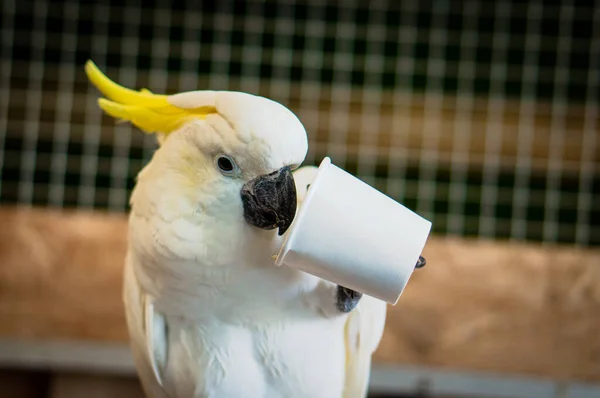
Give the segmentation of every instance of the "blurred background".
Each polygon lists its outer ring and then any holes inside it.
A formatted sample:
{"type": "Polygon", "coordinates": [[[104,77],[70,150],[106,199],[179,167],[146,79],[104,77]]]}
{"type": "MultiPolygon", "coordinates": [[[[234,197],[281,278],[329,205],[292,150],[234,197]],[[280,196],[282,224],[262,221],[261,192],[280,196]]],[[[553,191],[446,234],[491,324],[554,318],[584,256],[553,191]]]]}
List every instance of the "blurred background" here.
{"type": "Polygon", "coordinates": [[[155,137],[102,115],[96,104],[98,94],[85,77],[83,64],[91,58],[110,78],[127,87],[167,94],[198,89],[237,90],[265,96],[284,104],[299,116],[309,135],[309,153],[305,164],[317,164],[325,157],[432,221],[435,236],[473,238],[594,250],[600,243],[600,148],[598,144],[600,78],[600,11],[594,2],[576,1],[331,1],[256,1],[182,2],[146,1],[141,5],[105,2],[3,0],[1,5],[0,158],[0,205],[84,210],[125,214],[135,176],[156,149],[155,137]]]}

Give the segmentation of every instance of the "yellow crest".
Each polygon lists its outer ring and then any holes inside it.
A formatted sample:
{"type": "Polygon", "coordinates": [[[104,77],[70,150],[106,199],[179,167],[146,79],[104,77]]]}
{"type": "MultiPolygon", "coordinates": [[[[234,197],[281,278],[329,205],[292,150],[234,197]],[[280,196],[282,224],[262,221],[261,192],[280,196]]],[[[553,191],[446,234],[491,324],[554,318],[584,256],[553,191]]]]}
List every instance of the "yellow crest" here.
{"type": "Polygon", "coordinates": [[[91,83],[109,99],[99,98],[98,103],[99,107],[109,115],[115,118],[129,121],[146,133],[159,133],[168,134],[182,126],[186,122],[195,119],[203,119],[208,115],[218,112],[213,106],[204,106],[193,108],[182,108],[172,105],[168,100],[168,96],[154,94],[148,90],[144,89],[137,91],[120,86],[104,75],[92,61],[88,60],[85,66],[86,73],[91,83]]]}

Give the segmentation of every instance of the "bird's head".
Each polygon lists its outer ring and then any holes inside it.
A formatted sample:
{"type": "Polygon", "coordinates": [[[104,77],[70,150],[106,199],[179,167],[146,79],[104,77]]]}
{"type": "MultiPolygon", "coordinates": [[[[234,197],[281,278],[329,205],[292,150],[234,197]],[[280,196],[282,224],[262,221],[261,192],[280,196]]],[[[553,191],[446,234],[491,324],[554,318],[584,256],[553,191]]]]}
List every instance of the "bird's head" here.
{"type": "Polygon", "coordinates": [[[266,98],[245,93],[228,91],[193,91],[170,95],[158,95],[146,90],[135,91],[122,87],[109,79],[89,60],[85,69],[90,81],[107,97],[99,99],[99,105],[109,116],[130,122],[144,132],[156,134],[160,144],[151,161],[139,174],[131,201],[133,214],[145,218],[158,214],[161,219],[181,225],[174,233],[184,235],[181,239],[193,239],[195,225],[214,226],[212,237],[202,236],[205,242],[221,231],[225,240],[232,236],[233,226],[250,225],[253,229],[276,230],[281,235],[288,229],[296,213],[297,197],[292,171],[303,162],[307,152],[307,134],[301,122],[291,111],[282,105],[266,98]]]}

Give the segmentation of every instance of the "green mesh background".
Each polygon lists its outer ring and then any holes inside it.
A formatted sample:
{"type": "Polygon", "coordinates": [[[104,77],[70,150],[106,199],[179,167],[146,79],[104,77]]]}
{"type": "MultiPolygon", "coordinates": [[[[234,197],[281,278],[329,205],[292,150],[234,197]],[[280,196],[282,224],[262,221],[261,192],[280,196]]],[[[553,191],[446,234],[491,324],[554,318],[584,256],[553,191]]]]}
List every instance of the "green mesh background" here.
{"type": "Polygon", "coordinates": [[[155,150],[154,138],[103,116],[96,106],[97,92],[87,82],[82,68],[87,59],[92,59],[113,79],[127,86],[165,93],[199,89],[235,89],[268,96],[295,111],[309,131],[310,151],[305,164],[318,164],[324,156],[433,221],[433,231],[439,234],[591,245],[600,244],[600,192],[598,128],[600,13],[588,2],[426,1],[261,2],[231,1],[178,3],[145,1],[143,6],[125,6],[117,2],[56,2],[3,0],[1,6],[0,205],[13,204],[125,211],[135,175],[155,150]]]}

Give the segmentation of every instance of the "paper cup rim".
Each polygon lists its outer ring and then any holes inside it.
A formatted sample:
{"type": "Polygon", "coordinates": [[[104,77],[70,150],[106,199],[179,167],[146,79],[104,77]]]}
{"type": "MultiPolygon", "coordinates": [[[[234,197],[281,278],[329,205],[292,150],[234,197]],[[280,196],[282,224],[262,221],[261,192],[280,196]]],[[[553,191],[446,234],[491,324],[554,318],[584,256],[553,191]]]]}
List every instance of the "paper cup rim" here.
{"type": "Polygon", "coordinates": [[[283,263],[283,259],[293,244],[298,231],[301,225],[307,210],[315,194],[317,188],[321,181],[325,171],[332,164],[330,157],[326,157],[320,162],[315,179],[311,183],[304,200],[301,205],[296,216],[290,231],[283,244],[274,263],[280,267],[283,263]]]}

